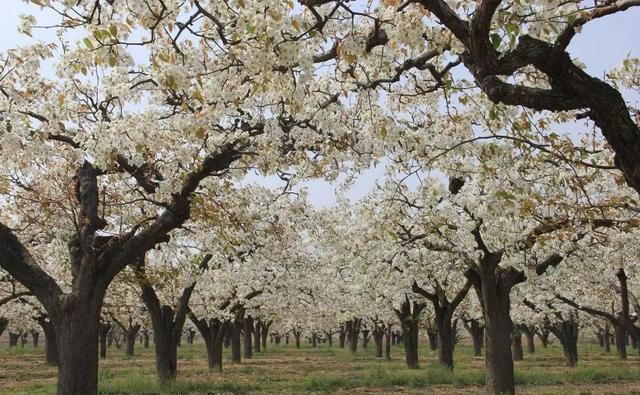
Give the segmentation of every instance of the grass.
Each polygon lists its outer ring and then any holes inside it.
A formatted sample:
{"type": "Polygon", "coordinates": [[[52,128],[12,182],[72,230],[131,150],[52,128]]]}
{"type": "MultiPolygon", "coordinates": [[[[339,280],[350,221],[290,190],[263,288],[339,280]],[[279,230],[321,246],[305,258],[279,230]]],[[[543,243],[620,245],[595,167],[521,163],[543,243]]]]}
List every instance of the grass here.
{"type": "MultiPolygon", "coordinates": [[[[441,368],[437,363],[437,353],[421,348],[421,368],[413,371],[405,367],[402,347],[393,347],[391,361],[379,360],[373,356],[373,349],[360,350],[354,356],[348,350],[322,345],[314,349],[305,344],[301,351],[286,345],[276,346],[269,344],[267,352],[260,353],[238,365],[229,363],[230,356],[225,349],[225,367],[222,373],[210,372],[207,368],[204,344],[198,343],[179,348],[178,380],[170,386],[162,386],[156,381],[153,350],[136,345],[136,356],[126,357],[123,349],[110,348],[107,360],[101,361],[99,375],[99,391],[101,395],[142,394],[403,394],[434,393],[461,394],[481,394],[485,383],[484,360],[472,356],[471,346],[461,344],[456,348],[454,372],[441,368]]],[[[515,363],[518,393],[543,394],[640,394],[640,363],[634,355],[627,361],[620,361],[612,354],[605,354],[596,345],[581,344],[579,366],[573,369],[564,367],[562,351],[557,344],[525,356],[525,360],[515,363]]],[[[43,348],[9,348],[3,345],[0,349],[0,394],[55,394],[56,368],[43,364],[43,348]]]]}

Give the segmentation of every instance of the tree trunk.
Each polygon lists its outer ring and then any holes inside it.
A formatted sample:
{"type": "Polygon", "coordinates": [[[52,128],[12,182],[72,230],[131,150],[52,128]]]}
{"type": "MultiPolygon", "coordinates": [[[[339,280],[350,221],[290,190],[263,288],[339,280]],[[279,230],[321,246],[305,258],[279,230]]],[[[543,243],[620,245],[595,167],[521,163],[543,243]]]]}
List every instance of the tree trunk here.
{"type": "Polygon", "coordinates": [[[407,365],[410,369],[417,369],[419,366],[418,343],[418,334],[419,328],[417,320],[412,318],[407,319],[402,323],[403,337],[404,341],[405,357],[407,365]]]}
{"type": "Polygon", "coordinates": [[[254,351],[257,352],[261,352],[261,321],[257,320],[254,327],[254,351]]]}
{"type": "Polygon", "coordinates": [[[7,318],[3,317],[0,317],[0,335],[1,337],[7,327],[9,322],[7,318]]]}
{"type": "Polygon", "coordinates": [[[363,349],[367,349],[368,348],[369,336],[369,330],[365,330],[367,329],[363,330],[362,331],[362,347],[363,349]]]}
{"type": "Polygon", "coordinates": [[[617,353],[619,358],[623,360],[627,360],[626,343],[626,329],[622,325],[618,325],[614,327],[615,335],[615,340],[617,353]]]}
{"type": "Polygon", "coordinates": [[[244,332],[243,340],[244,352],[244,356],[247,360],[252,358],[253,346],[252,341],[253,337],[254,327],[253,319],[250,315],[246,315],[243,320],[244,332]]]}
{"type": "Polygon", "coordinates": [[[360,331],[361,319],[357,319],[348,320],[345,324],[345,329],[347,338],[349,345],[349,350],[353,353],[357,352],[358,344],[358,340],[360,331]]]}
{"type": "Polygon", "coordinates": [[[57,391],[57,395],[80,395],[97,394],[98,374],[98,347],[100,312],[104,294],[97,287],[90,290],[94,297],[78,297],[65,302],[60,315],[50,314],[54,329],[59,361],[57,391]]]}
{"type": "Polygon", "coordinates": [[[135,328],[130,328],[127,330],[126,339],[126,355],[133,356],[134,354],[135,344],[135,340],[137,336],[137,330],[134,331],[135,328]]]}
{"type": "Polygon", "coordinates": [[[384,334],[385,332],[383,327],[378,326],[377,325],[373,331],[373,335],[375,346],[375,357],[378,358],[382,358],[383,356],[383,340],[384,334]]]}
{"type": "Polygon", "coordinates": [[[392,327],[392,324],[388,324],[388,327],[385,334],[386,339],[385,354],[386,359],[389,360],[391,359],[390,353],[391,349],[392,327]]]}
{"type": "Polygon", "coordinates": [[[208,368],[211,370],[220,371],[221,373],[223,367],[222,362],[222,352],[227,331],[230,325],[229,321],[222,322],[220,319],[212,318],[207,321],[204,319],[199,319],[191,313],[190,317],[196,326],[204,340],[207,354],[208,368]]]}
{"type": "MultiPolygon", "coordinates": [[[[154,322],[154,338],[156,365],[156,371],[158,379],[161,383],[173,382],[176,378],[177,374],[177,352],[179,332],[173,326],[172,315],[158,318],[164,322],[154,322]]],[[[170,307],[166,306],[170,311],[170,307]]]]}
{"type": "Polygon", "coordinates": [[[345,348],[346,332],[343,326],[340,327],[339,336],[339,347],[341,348],[345,348]]]}
{"type": "Polygon", "coordinates": [[[598,329],[595,333],[598,343],[598,345],[602,348],[604,347],[604,343],[603,330],[600,328],[598,328],[598,329]]]}
{"type": "Polygon", "coordinates": [[[100,359],[106,359],[107,353],[107,340],[111,330],[111,324],[102,322],[101,321],[99,331],[99,339],[100,345],[99,349],[100,359]]]}
{"type": "Polygon", "coordinates": [[[427,332],[427,336],[429,343],[429,348],[432,352],[438,349],[438,334],[437,330],[433,329],[428,329],[427,332]]]}
{"type": "Polygon", "coordinates": [[[150,333],[149,331],[145,329],[142,333],[143,337],[143,346],[145,349],[150,347],[149,346],[150,333]]]}
{"type": "Polygon", "coordinates": [[[527,349],[529,354],[531,354],[535,353],[535,332],[529,329],[528,329],[524,331],[524,332],[527,342],[527,349]]]}
{"type": "Polygon", "coordinates": [[[242,323],[240,318],[237,316],[233,323],[233,326],[231,336],[232,361],[232,362],[237,363],[241,363],[241,329],[242,323]]]}
{"type": "Polygon", "coordinates": [[[301,347],[301,340],[300,342],[301,333],[297,331],[294,331],[295,347],[298,349],[302,348],[301,347]]]}
{"type": "Polygon", "coordinates": [[[605,352],[608,353],[610,352],[610,346],[611,340],[609,326],[610,325],[606,324],[603,332],[603,336],[604,348],[605,352]]]}
{"type": "Polygon", "coordinates": [[[574,312],[571,312],[570,319],[559,322],[553,324],[550,328],[561,343],[563,348],[565,359],[565,366],[573,368],[577,364],[578,358],[577,346],[579,325],[574,316],[574,312]]]}
{"type": "MultiPolygon", "coordinates": [[[[510,293],[513,286],[525,280],[524,275],[512,268],[501,268],[499,264],[502,258],[502,252],[485,253],[478,265],[467,272],[468,278],[472,281],[480,300],[483,311],[485,327],[485,364],[487,373],[486,380],[486,392],[490,395],[506,394],[511,395],[515,394],[514,368],[511,347],[511,338],[512,324],[510,314],[510,293]]],[[[481,239],[479,231],[475,231],[476,239],[481,239]]]]}
{"type": "Polygon", "coordinates": [[[33,346],[37,348],[39,344],[39,332],[35,331],[31,331],[32,339],[33,342],[33,346]]]}
{"type": "MultiPolygon", "coordinates": [[[[451,320],[452,320],[451,312],[449,311],[436,311],[436,323],[438,327],[437,331],[438,335],[437,337],[438,341],[438,353],[439,363],[443,366],[449,369],[453,369],[453,362],[454,340],[455,335],[453,331],[451,320]]],[[[441,310],[447,310],[445,309],[438,309],[441,310]]]]}
{"type": "Polygon", "coordinates": [[[271,323],[263,322],[261,322],[261,327],[262,345],[262,349],[265,353],[267,349],[267,342],[268,334],[271,323]]]}
{"type": "Polygon", "coordinates": [[[315,348],[317,347],[317,336],[315,332],[313,334],[312,332],[311,341],[312,347],[315,348]]]}
{"type": "Polygon", "coordinates": [[[542,347],[546,349],[548,347],[549,341],[549,335],[550,333],[548,329],[544,328],[542,329],[541,329],[538,335],[541,341],[541,343],[542,347]]]}
{"type": "Polygon", "coordinates": [[[513,333],[512,336],[512,356],[514,361],[522,361],[523,359],[522,335],[522,334],[520,330],[516,329],[513,333]]]}
{"type": "Polygon", "coordinates": [[[481,356],[484,339],[484,325],[480,323],[478,319],[472,319],[464,320],[463,318],[463,323],[468,332],[472,339],[473,346],[474,352],[474,356],[481,356]]]}
{"type": "Polygon", "coordinates": [[[53,324],[45,319],[39,319],[38,322],[43,330],[45,338],[45,360],[48,365],[58,366],[59,362],[55,331],[53,324]]]}
{"type": "Polygon", "coordinates": [[[326,333],[326,337],[329,347],[332,347],[333,343],[333,332],[324,332],[326,333]]]}

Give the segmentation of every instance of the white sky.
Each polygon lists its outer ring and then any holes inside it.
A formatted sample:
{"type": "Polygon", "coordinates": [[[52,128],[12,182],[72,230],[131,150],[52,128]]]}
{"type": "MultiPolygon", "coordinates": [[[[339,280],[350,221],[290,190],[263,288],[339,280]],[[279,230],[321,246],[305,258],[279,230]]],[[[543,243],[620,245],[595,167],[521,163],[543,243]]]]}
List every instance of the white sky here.
{"type": "MultiPolygon", "coordinates": [[[[634,8],[625,12],[590,22],[573,40],[569,50],[572,55],[587,66],[588,72],[592,75],[601,77],[613,67],[621,63],[626,56],[640,57],[640,8],[634,8]]],[[[0,16],[0,51],[4,51],[10,48],[30,42],[30,38],[17,33],[18,16],[22,14],[34,14],[39,18],[42,13],[38,12],[38,7],[32,4],[28,4],[21,0],[0,0],[3,7],[0,16]]],[[[335,192],[336,186],[324,181],[314,180],[306,183],[312,203],[316,206],[329,206],[335,203],[335,192]]],[[[375,183],[383,174],[383,168],[369,170],[363,173],[346,194],[348,198],[357,200],[371,190],[375,183]]],[[[264,178],[257,176],[249,176],[247,181],[256,182],[271,187],[280,186],[280,181],[276,177],[264,178]]],[[[51,31],[40,31],[34,30],[34,37],[45,40],[50,39],[51,31]]],[[[635,108],[640,107],[640,99],[636,98],[632,104],[635,108]]],[[[38,19],[38,23],[47,24],[46,20],[38,19]]]]}

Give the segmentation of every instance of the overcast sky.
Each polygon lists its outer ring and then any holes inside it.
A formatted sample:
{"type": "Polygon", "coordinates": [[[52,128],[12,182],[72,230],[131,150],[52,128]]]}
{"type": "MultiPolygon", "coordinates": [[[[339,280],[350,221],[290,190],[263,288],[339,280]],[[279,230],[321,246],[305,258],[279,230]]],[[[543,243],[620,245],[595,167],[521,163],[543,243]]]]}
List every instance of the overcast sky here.
{"type": "MultiPolygon", "coordinates": [[[[590,22],[574,39],[569,49],[570,54],[586,64],[589,74],[601,77],[613,67],[621,63],[623,59],[629,55],[636,57],[640,56],[640,8],[634,8],[625,12],[590,22]]],[[[29,42],[30,38],[17,33],[18,15],[32,13],[37,16],[39,23],[44,24],[55,22],[56,18],[42,18],[37,6],[26,3],[22,0],[1,0],[4,7],[0,15],[0,51],[4,51],[12,47],[29,42]]],[[[312,181],[307,183],[310,197],[315,206],[331,206],[335,201],[335,186],[323,181],[312,181]]],[[[382,169],[374,169],[366,172],[359,178],[346,195],[352,199],[357,199],[367,193],[382,174],[382,169]]],[[[265,179],[255,176],[248,179],[270,186],[274,186],[278,184],[274,179],[265,179]]],[[[46,40],[50,38],[51,31],[34,31],[34,37],[46,40]]],[[[637,98],[632,105],[639,107],[637,98]]]]}

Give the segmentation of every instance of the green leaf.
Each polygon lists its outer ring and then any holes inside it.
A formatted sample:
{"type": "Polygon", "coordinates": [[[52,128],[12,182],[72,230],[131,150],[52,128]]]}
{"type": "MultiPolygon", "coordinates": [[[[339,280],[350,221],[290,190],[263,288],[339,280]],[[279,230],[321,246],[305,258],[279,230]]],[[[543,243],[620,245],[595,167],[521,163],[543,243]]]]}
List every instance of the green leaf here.
{"type": "Polygon", "coordinates": [[[93,49],[94,47],[92,42],[90,38],[86,37],[83,40],[84,44],[90,49],[93,49]]]}
{"type": "Polygon", "coordinates": [[[115,38],[116,36],[117,38],[117,31],[118,33],[117,26],[115,25],[111,25],[109,29],[110,34],[115,38]]]}
{"type": "Polygon", "coordinates": [[[496,33],[492,33],[490,37],[490,40],[494,48],[496,49],[500,46],[502,39],[500,35],[496,33]]]}

